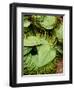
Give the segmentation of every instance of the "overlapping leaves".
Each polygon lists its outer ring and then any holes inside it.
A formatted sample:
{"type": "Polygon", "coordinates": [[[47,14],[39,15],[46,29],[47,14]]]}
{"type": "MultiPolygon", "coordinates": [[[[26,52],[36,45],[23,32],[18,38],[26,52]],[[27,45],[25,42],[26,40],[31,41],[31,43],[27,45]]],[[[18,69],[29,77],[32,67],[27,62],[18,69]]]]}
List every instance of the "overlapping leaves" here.
{"type": "Polygon", "coordinates": [[[58,17],[54,16],[45,16],[33,15],[31,16],[24,16],[24,23],[23,28],[24,26],[24,36],[23,45],[24,43],[23,48],[23,56],[24,68],[23,73],[26,74],[35,74],[50,73],[56,72],[55,66],[56,62],[54,64],[53,62],[55,59],[57,55],[57,52],[61,54],[63,54],[63,46],[62,48],[63,44],[62,46],[63,42],[63,26],[62,21],[59,17],[59,20],[58,17]],[[43,68],[50,68],[46,70],[46,69],[43,68]],[[60,19],[60,23],[58,23],[59,21],[60,19]],[[51,69],[52,67],[52,71],[51,69]]]}

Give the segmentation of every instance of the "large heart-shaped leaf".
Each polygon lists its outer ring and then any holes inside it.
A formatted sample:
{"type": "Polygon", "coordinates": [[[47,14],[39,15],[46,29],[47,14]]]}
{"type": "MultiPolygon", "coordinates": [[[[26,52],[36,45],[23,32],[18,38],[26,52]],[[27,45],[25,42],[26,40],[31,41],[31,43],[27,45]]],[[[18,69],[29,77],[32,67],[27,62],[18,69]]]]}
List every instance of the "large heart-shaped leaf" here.
{"type": "MultiPolygon", "coordinates": [[[[56,50],[52,47],[46,44],[47,45],[43,45],[39,47],[37,47],[38,51],[38,54],[34,55],[32,55],[28,56],[30,60],[29,62],[30,62],[30,66],[33,66],[31,64],[34,64],[36,68],[37,67],[41,67],[47,64],[53,60],[55,58],[56,54],[56,50]]],[[[28,58],[25,60],[28,61],[28,58]]]]}

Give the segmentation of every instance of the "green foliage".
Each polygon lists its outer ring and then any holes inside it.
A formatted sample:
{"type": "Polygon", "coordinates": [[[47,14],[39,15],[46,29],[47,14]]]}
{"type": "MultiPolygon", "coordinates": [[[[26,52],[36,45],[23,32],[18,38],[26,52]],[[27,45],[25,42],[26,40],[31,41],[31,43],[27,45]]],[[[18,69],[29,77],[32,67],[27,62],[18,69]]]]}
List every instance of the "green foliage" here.
{"type": "Polygon", "coordinates": [[[24,23],[24,27],[26,27],[30,26],[31,22],[30,22],[27,20],[25,20],[24,23]]]}
{"type": "Polygon", "coordinates": [[[56,29],[55,27],[55,31],[56,37],[57,37],[59,42],[63,43],[63,24],[62,23],[60,24],[59,25],[56,29]]]}
{"type": "Polygon", "coordinates": [[[40,67],[45,65],[52,61],[55,57],[56,55],[56,50],[52,47],[51,46],[46,44],[47,45],[43,45],[39,47],[38,48],[38,55],[37,66],[40,67]]]}
{"type": "Polygon", "coordinates": [[[43,21],[39,23],[41,24],[40,25],[46,29],[48,29],[49,30],[54,28],[57,22],[57,20],[56,16],[45,16],[43,21]]]}
{"type": "Polygon", "coordinates": [[[24,46],[34,46],[42,44],[41,43],[41,41],[39,37],[35,36],[29,36],[28,38],[24,38],[24,46]]]}
{"type": "Polygon", "coordinates": [[[24,31],[23,46],[23,74],[27,75],[42,74],[47,74],[56,73],[56,69],[57,57],[58,59],[60,55],[63,59],[62,55],[63,57],[63,22],[60,18],[62,17],[56,16],[47,16],[43,15],[45,16],[39,15],[31,15],[29,16],[23,16],[23,26],[24,30],[22,31],[24,31]]]}
{"type": "Polygon", "coordinates": [[[23,25],[23,27],[27,27],[30,26],[31,22],[29,21],[29,17],[27,16],[22,18],[24,19],[23,22],[24,20],[23,25]]]}

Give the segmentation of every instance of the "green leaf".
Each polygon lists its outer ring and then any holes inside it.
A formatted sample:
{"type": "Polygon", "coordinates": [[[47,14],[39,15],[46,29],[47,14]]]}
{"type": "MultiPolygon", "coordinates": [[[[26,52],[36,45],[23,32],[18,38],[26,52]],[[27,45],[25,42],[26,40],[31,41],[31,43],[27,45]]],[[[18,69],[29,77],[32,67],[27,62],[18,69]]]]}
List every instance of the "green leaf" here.
{"type": "Polygon", "coordinates": [[[37,66],[40,67],[45,65],[53,60],[56,56],[56,50],[52,47],[47,44],[48,45],[43,45],[39,47],[37,47],[38,51],[38,59],[37,66]]]}
{"type": "Polygon", "coordinates": [[[24,20],[24,27],[29,27],[31,23],[29,20],[24,20]]]}
{"type": "Polygon", "coordinates": [[[40,22],[40,25],[46,29],[53,29],[57,21],[57,18],[54,16],[46,16],[45,15],[44,20],[43,22],[40,22]]]}
{"type": "Polygon", "coordinates": [[[37,50],[38,54],[37,55],[38,59],[37,60],[33,60],[35,59],[34,55],[32,58],[32,62],[38,67],[40,67],[46,64],[54,59],[56,55],[56,51],[53,47],[53,45],[51,46],[48,42],[48,41],[43,38],[40,39],[35,36],[31,36],[27,38],[27,41],[25,38],[24,45],[25,46],[29,47],[28,46],[34,47],[32,46],[42,44],[41,46],[37,46],[37,50]]]}
{"type": "Polygon", "coordinates": [[[28,20],[30,16],[28,16],[24,15],[23,20],[28,20]]]}
{"type": "Polygon", "coordinates": [[[24,38],[24,46],[34,46],[42,44],[41,43],[41,41],[39,37],[35,36],[29,36],[26,38],[24,38]]]}
{"type": "Polygon", "coordinates": [[[60,24],[57,28],[56,27],[54,31],[55,31],[56,38],[57,37],[59,42],[63,43],[63,24],[60,24]]]}
{"type": "MultiPolygon", "coordinates": [[[[56,56],[56,50],[48,44],[44,44],[46,45],[38,46],[37,47],[38,52],[37,50],[38,54],[34,55],[33,54],[30,58],[29,56],[30,59],[30,63],[31,61],[36,67],[40,67],[45,65],[53,60],[56,56]]],[[[28,59],[27,58],[27,60],[28,60],[28,59]]]]}
{"type": "Polygon", "coordinates": [[[37,23],[38,21],[41,22],[43,21],[45,16],[43,16],[37,15],[36,17],[37,23]]]}
{"type": "Polygon", "coordinates": [[[51,38],[47,38],[50,39],[48,41],[44,39],[46,38],[44,37],[40,38],[39,36],[29,36],[26,38],[24,38],[24,46],[34,46],[46,44],[49,44],[53,46],[54,37],[53,40],[51,38]]]}
{"type": "Polygon", "coordinates": [[[35,70],[39,67],[36,66],[37,59],[38,61],[38,56],[36,55],[31,55],[31,53],[27,55],[24,57],[24,68],[26,68],[26,70],[31,72],[31,70],[35,70]]]}
{"type": "Polygon", "coordinates": [[[63,54],[63,48],[62,50],[61,46],[56,45],[58,46],[55,47],[58,52],[62,54],[63,54]]]}

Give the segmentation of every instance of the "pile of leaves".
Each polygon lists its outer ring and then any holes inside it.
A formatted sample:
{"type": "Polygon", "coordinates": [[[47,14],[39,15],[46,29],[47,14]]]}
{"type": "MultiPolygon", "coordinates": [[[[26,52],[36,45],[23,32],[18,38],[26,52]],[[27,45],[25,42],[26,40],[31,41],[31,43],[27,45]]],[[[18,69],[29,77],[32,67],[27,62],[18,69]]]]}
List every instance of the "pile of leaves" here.
{"type": "Polygon", "coordinates": [[[57,64],[58,60],[59,60],[63,58],[63,17],[61,16],[54,16],[38,15],[24,15],[23,18],[23,75],[27,75],[42,74],[48,74],[57,73],[57,64]]]}

